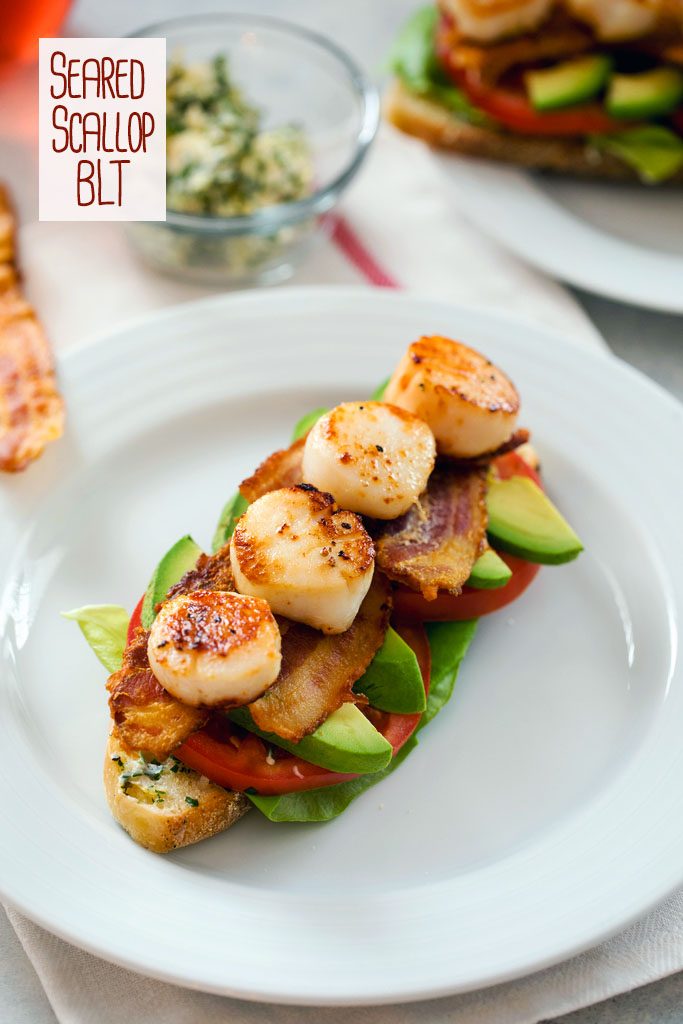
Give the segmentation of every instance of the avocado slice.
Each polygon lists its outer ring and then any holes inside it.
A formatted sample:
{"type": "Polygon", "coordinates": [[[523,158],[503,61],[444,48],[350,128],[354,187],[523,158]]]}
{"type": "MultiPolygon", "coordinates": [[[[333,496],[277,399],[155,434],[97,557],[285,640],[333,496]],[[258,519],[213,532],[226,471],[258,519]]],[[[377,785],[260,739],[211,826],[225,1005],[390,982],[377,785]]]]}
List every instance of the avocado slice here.
{"type": "Polygon", "coordinates": [[[255,725],[247,708],[238,708],[228,713],[231,720],[275,746],[279,746],[311,763],[335,772],[364,774],[379,771],[388,765],[392,757],[392,746],[354,704],[346,703],[333,713],[312,733],[296,743],[285,740],[274,734],[261,731],[255,725]]]}
{"type": "Polygon", "coordinates": [[[560,513],[536,483],[527,477],[513,476],[505,480],[490,478],[487,495],[488,525],[489,537],[495,546],[532,562],[544,564],[560,564],[576,558],[583,548],[580,540],[560,513]]]}
{"type": "Polygon", "coordinates": [[[367,696],[371,706],[381,710],[403,714],[411,714],[423,712],[426,706],[426,698],[423,680],[415,653],[411,648],[393,628],[389,627],[383,644],[364,674],[354,685],[354,691],[367,696]]]}
{"type": "Polygon", "coordinates": [[[188,534],[173,545],[160,561],[152,576],[145,594],[141,615],[141,622],[145,629],[149,629],[153,622],[156,615],[155,609],[157,604],[165,598],[170,588],[176,584],[182,577],[187,572],[195,566],[202,550],[188,534]]]}
{"type": "Polygon", "coordinates": [[[293,431],[291,440],[294,442],[306,435],[319,419],[329,411],[326,407],[319,407],[304,415],[296,424],[293,431]]]}
{"type": "Polygon", "coordinates": [[[606,108],[612,116],[620,118],[640,118],[664,116],[674,111],[683,98],[683,72],[669,67],[658,67],[652,70],[636,74],[614,74],[611,78],[606,99],[606,108]]]}
{"type": "Polygon", "coordinates": [[[212,541],[212,551],[215,553],[228,542],[231,538],[238,520],[248,507],[248,503],[238,491],[227,501],[221,513],[212,541]]]}
{"type": "Polygon", "coordinates": [[[478,589],[492,589],[504,586],[511,579],[512,571],[502,559],[493,549],[489,548],[474,563],[466,585],[478,589]]]}
{"type": "Polygon", "coordinates": [[[614,64],[609,56],[601,54],[593,54],[564,62],[545,68],[528,71],[524,77],[527,90],[532,106],[539,111],[548,111],[579,104],[596,96],[606,84],[614,64]]]}

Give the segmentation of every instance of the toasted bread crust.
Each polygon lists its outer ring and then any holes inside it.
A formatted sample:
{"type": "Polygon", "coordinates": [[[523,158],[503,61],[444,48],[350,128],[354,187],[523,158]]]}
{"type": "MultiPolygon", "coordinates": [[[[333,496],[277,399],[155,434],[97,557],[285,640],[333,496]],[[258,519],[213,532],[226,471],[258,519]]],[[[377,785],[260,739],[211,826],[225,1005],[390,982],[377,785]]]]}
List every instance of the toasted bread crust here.
{"type": "MultiPolygon", "coordinates": [[[[387,119],[403,132],[418,137],[436,147],[465,155],[493,160],[529,168],[582,177],[623,181],[642,182],[635,170],[611,154],[595,150],[582,139],[516,135],[512,133],[470,124],[459,118],[437,103],[411,93],[400,81],[394,81],[384,97],[384,112],[387,119]]],[[[683,167],[664,184],[683,184],[683,167]]]]}
{"type": "Polygon", "coordinates": [[[206,839],[228,828],[243,816],[249,808],[249,800],[242,794],[226,790],[183,765],[176,771],[177,761],[164,762],[158,779],[153,780],[144,776],[131,779],[127,785],[122,783],[121,774],[139,764],[138,754],[124,744],[115,728],[109,737],[104,762],[104,785],[107,801],[113,816],[135,841],[152,852],[165,853],[206,839]]]}

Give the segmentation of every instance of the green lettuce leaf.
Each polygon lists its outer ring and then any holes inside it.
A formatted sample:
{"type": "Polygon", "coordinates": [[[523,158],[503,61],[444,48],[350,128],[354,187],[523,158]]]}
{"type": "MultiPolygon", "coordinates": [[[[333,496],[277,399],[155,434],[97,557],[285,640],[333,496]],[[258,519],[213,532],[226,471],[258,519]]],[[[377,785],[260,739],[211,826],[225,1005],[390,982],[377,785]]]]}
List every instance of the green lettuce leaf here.
{"type": "Polygon", "coordinates": [[[333,786],[280,796],[264,796],[246,793],[251,802],[272,822],[320,822],[330,820],[343,812],[351,802],[372,786],[381,781],[394,771],[417,745],[417,740],[414,734],[385,769],[333,786]]]}
{"type": "Polygon", "coordinates": [[[389,55],[388,67],[410,91],[437,102],[467,122],[477,124],[490,124],[492,120],[472,105],[467,96],[449,80],[440,65],[435,53],[434,42],[439,14],[435,5],[417,10],[399,31],[389,55]]]}
{"type": "Polygon", "coordinates": [[[93,605],[83,607],[62,613],[63,617],[77,622],[87,642],[104,667],[111,673],[120,669],[125,648],[128,625],[130,616],[124,607],[113,605],[93,605]]]}
{"type": "Polygon", "coordinates": [[[320,407],[309,412],[298,421],[294,428],[292,436],[292,443],[305,435],[313,427],[320,417],[326,414],[329,410],[326,408],[320,407]]]}
{"type": "Polygon", "coordinates": [[[385,392],[390,380],[390,377],[387,377],[375,390],[371,396],[371,399],[375,401],[382,401],[384,397],[385,392]]]}
{"type": "Polygon", "coordinates": [[[459,622],[430,623],[426,625],[431,651],[431,678],[426,710],[422,717],[418,731],[430,722],[446,704],[451,697],[460,665],[475,635],[478,619],[459,622]]]}
{"type": "Polygon", "coordinates": [[[254,805],[272,822],[317,822],[329,820],[343,812],[354,799],[396,770],[418,743],[417,733],[435,717],[451,696],[460,664],[475,633],[477,622],[473,620],[465,622],[428,624],[427,628],[432,656],[432,674],[427,707],[416,732],[384,770],[327,788],[279,796],[265,796],[247,794],[254,805]]]}
{"type": "Polygon", "coordinates": [[[246,510],[248,506],[248,503],[238,491],[227,502],[223,509],[216,528],[212,542],[212,552],[215,553],[229,541],[232,536],[237,521],[246,510]]]}
{"type": "Polygon", "coordinates": [[[434,48],[434,40],[440,14],[434,4],[414,11],[401,27],[394,41],[388,57],[388,68],[408,86],[418,92],[427,92],[440,71],[434,48]]]}
{"type": "Polygon", "coordinates": [[[654,184],[661,182],[673,176],[683,165],[683,139],[673,131],[661,125],[652,124],[636,127],[627,131],[613,134],[591,136],[590,142],[598,149],[616,156],[635,169],[643,181],[654,184]]]}
{"type": "Polygon", "coordinates": [[[416,655],[412,649],[393,628],[389,627],[382,646],[364,674],[354,685],[354,690],[367,696],[371,706],[385,711],[403,714],[411,714],[425,711],[426,703],[423,682],[416,655]]]}

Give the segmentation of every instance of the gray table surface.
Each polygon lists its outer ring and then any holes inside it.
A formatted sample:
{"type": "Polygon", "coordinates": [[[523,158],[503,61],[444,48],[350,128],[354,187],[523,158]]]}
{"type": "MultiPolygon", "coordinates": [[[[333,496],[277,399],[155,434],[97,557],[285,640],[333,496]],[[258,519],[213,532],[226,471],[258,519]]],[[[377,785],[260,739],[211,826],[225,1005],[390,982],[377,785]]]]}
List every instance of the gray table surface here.
{"type": "MultiPolygon", "coordinates": [[[[377,68],[396,26],[416,4],[415,0],[343,0],[251,0],[247,3],[216,0],[206,6],[214,10],[248,10],[284,16],[322,29],[352,51],[366,67],[377,68]]],[[[683,318],[645,311],[577,291],[573,292],[616,355],[635,366],[683,400],[683,318]]],[[[1,907],[0,912],[0,1021],[10,1024],[54,1024],[56,1019],[38,979],[1,907]]],[[[683,973],[555,1020],[552,1024],[680,1024],[683,1019],[683,973]]],[[[67,27],[68,34],[103,36],[123,35],[144,23],[187,12],[195,6],[186,0],[119,0],[114,4],[99,0],[80,0],[75,6],[67,27]]]]}

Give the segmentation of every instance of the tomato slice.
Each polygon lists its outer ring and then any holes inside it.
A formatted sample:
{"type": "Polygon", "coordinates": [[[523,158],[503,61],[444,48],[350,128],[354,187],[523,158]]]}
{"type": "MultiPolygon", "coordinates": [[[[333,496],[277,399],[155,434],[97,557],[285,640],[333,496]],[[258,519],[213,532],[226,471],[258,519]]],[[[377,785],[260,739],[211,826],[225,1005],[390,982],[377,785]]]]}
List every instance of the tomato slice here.
{"type": "Polygon", "coordinates": [[[446,69],[475,106],[505,126],[521,134],[552,136],[581,136],[593,134],[618,132],[633,123],[611,118],[600,105],[596,103],[578,105],[564,110],[543,113],[536,111],[522,90],[486,85],[474,69],[455,69],[447,62],[446,69]]]}
{"type": "Polygon", "coordinates": [[[436,47],[437,55],[444,69],[477,108],[505,126],[521,134],[563,136],[579,136],[623,130],[633,123],[614,119],[597,103],[579,105],[562,110],[543,113],[535,110],[523,90],[491,85],[484,82],[476,68],[460,68],[454,63],[448,21],[444,19],[437,34],[436,47]]]}
{"type": "Polygon", "coordinates": [[[236,791],[252,790],[262,795],[275,795],[323,787],[354,779],[357,775],[336,773],[311,764],[300,758],[276,748],[270,748],[257,736],[238,730],[228,719],[216,716],[207,727],[192,734],[174,753],[183,763],[201,773],[217,784],[236,791]]]}
{"type": "Polygon", "coordinates": [[[463,621],[481,617],[497,611],[516,600],[528,587],[540,569],[539,565],[525,561],[507,553],[497,552],[512,571],[512,577],[504,586],[489,590],[478,589],[467,587],[457,596],[442,592],[432,601],[427,601],[420,593],[401,586],[394,593],[394,606],[396,614],[420,621],[463,621]]]}
{"type": "Polygon", "coordinates": [[[543,486],[539,473],[524,460],[517,452],[513,450],[503,455],[496,457],[491,464],[495,473],[500,479],[506,480],[513,476],[526,476],[542,488],[543,486]]]}
{"type": "Polygon", "coordinates": [[[144,599],[144,595],[142,596],[133,611],[130,618],[127,633],[127,644],[130,643],[137,627],[141,624],[141,616],[144,599]]]}
{"type": "MultiPolygon", "coordinates": [[[[217,716],[207,727],[194,733],[175,751],[175,755],[184,763],[220,785],[237,791],[252,790],[263,795],[276,795],[325,787],[350,780],[359,776],[333,772],[311,764],[300,758],[275,747],[270,748],[258,737],[235,727],[227,718],[217,716]]],[[[421,715],[403,715],[381,712],[369,708],[366,712],[373,723],[391,744],[395,755],[412,735],[420,721],[421,715]]],[[[427,693],[429,685],[430,651],[427,636],[420,623],[394,623],[396,629],[415,651],[427,693]]]]}

